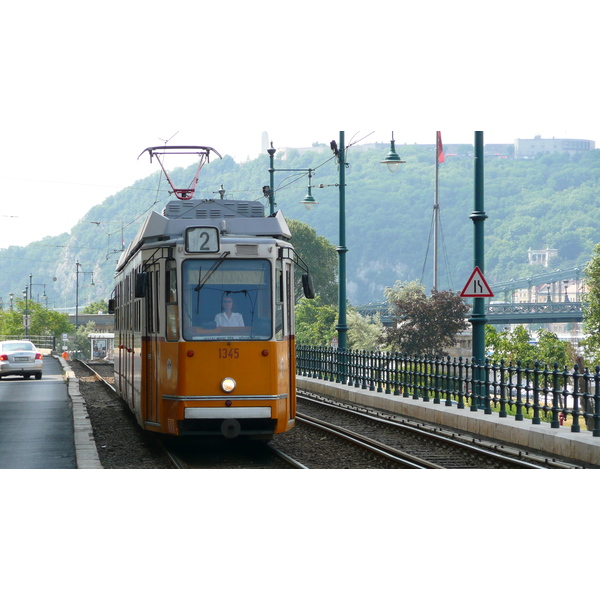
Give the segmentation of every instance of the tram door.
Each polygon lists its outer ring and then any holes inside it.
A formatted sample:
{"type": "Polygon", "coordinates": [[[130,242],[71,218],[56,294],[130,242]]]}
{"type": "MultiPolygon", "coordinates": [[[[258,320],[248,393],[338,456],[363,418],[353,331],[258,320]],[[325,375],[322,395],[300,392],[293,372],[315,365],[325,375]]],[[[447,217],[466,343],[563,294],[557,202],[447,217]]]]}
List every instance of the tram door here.
{"type": "Polygon", "coordinates": [[[295,397],[295,384],[296,380],[295,367],[295,339],[294,334],[295,330],[294,315],[294,297],[293,274],[292,264],[288,263],[285,268],[286,276],[285,308],[287,329],[286,334],[288,353],[288,374],[289,380],[288,384],[289,390],[288,396],[289,408],[289,415],[294,418],[296,409],[295,397]]]}
{"type": "Polygon", "coordinates": [[[160,272],[157,264],[148,269],[146,296],[146,308],[145,339],[143,359],[144,363],[144,382],[145,422],[159,423],[157,395],[157,370],[159,346],[158,339],[160,328],[159,312],[160,272]]]}

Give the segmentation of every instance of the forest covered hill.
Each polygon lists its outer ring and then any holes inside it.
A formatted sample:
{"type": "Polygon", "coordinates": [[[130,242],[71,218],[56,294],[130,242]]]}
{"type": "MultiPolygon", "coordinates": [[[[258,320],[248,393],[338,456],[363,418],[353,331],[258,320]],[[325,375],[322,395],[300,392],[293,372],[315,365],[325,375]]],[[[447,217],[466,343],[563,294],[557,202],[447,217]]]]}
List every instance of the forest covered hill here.
{"type": "MultiPolygon", "coordinates": [[[[600,242],[600,149],[571,156],[564,154],[541,155],[526,161],[491,155],[485,157],[485,211],[486,279],[491,283],[529,276],[588,263],[594,246],[600,242]],[[558,254],[547,268],[528,265],[528,249],[556,248],[558,254]]],[[[434,199],[434,147],[396,146],[405,163],[393,175],[381,163],[389,148],[385,143],[367,148],[350,147],[346,154],[346,235],[349,303],[356,305],[384,301],[383,290],[398,280],[421,280],[428,291],[432,284],[432,211],[434,199]]],[[[110,296],[115,266],[122,243],[128,244],[152,209],[160,212],[172,196],[164,176],[158,172],[129,186],[92,208],[69,233],[48,237],[26,246],[1,250],[0,294],[6,307],[10,291],[17,297],[31,280],[34,300],[45,290],[51,307],[75,306],[76,265],[79,261],[80,304],[110,296]],[[92,271],[95,286],[90,286],[92,271]]],[[[337,246],[338,242],[338,166],[328,145],[316,145],[314,150],[277,152],[275,156],[275,183],[277,208],[287,217],[305,222],[337,246]],[[309,213],[300,202],[307,193],[307,172],[286,169],[314,169],[311,194],[318,203],[309,213]]],[[[461,290],[473,268],[473,226],[469,216],[473,209],[474,181],[472,146],[463,145],[461,154],[448,156],[440,167],[439,188],[442,240],[440,252],[439,288],[461,290]]],[[[202,169],[195,197],[218,198],[221,184],[227,197],[269,204],[261,189],[269,183],[269,158],[267,154],[239,165],[229,156],[213,161],[202,169]]],[[[195,164],[185,169],[176,169],[170,174],[177,185],[187,186],[194,176],[195,164]]]]}

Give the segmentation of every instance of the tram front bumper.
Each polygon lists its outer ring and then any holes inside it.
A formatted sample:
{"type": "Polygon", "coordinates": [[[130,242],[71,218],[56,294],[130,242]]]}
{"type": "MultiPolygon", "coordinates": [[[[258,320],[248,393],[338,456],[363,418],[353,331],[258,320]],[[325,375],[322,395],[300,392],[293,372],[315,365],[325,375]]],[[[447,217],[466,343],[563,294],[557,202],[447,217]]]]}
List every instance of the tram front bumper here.
{"type": "Polygon", "coordinates": [[[237,419],[260,418],[271,418],[272,411],[271,407],[189,407],[184,409],[184,419],[237,419]]]}
{"type": "Polygon", "coordinates": [[[256,439],[272,439],[276,426],[277,420],[272,418],[272,407],[189,407],[184,409],[184,420],[178,422],[179,435],[221,435],[226,438],[232,439],[241,436],[256,439]]]}

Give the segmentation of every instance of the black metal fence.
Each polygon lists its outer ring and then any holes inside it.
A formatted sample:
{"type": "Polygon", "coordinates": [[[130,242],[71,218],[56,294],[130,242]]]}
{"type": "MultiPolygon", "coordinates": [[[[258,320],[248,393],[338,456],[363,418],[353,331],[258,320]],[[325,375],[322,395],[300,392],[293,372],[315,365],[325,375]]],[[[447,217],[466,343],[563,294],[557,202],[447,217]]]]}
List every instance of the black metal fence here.
{"type": "Polygon", "coordinates": [[[550,368],[537,362],[533,365],[509,364],[492,364],[487,359],[483,365],[460,358],[431,358],[395,353],[356,351],[321,347],[297,346],[297,373],[303,376],[341,383],[353,387],[411,398],[461,409],[469,407],[471,411],[483,410],[485,414],[491,414],[495,408],[503,419],[513,414],[516,421],[523,421],[527,415],[535,425],[547,420],[553,428],[558,428],[567,416],[572,417],[571,432],[580,432],[582,420],[585,428],[593,432],[593,437],[600,437],[600,365],[592,373],[586,368],[582,372],[576,364],[572,370],[558,368],[557,364],[550,368]]]}

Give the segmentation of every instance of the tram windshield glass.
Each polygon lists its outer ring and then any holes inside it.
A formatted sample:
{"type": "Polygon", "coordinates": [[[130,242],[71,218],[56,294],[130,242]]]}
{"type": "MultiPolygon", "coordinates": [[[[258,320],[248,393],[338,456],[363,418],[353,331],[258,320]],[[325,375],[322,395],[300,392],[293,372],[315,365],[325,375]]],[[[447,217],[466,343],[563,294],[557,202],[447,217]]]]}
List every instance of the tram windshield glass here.
{"type": "Polygon", "coordinates": [[[270,339],[272,335],[272,316],[271,267],[269,261],[264,259],[229,259],[225,260],[189,259],[184,261],[182,269],[183,285],[182,311],[183,319],[183,338],[189,340],[254,339],[270,339]]]}

